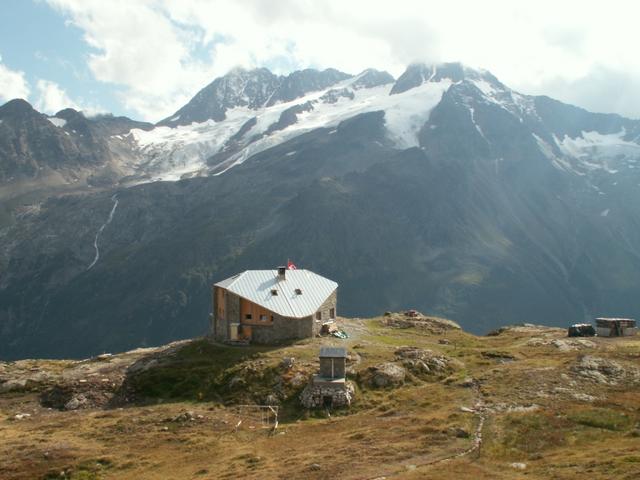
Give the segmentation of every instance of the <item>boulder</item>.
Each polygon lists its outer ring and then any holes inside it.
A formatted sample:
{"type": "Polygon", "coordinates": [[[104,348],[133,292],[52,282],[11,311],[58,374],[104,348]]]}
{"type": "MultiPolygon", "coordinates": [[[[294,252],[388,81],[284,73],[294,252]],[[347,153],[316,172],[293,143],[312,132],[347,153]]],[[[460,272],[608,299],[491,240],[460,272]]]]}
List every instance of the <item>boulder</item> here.
{"type": "Polygon", "coordinates": [[[348,352],[347,355],[346,360],[347,364],[351,365],[355,365],[361,362],[361,358],[362,359],[361,355],[356,352],[348,352]]]}
{"type": "Polygon", "coordinates": [[[186,411],[177,415],[170,420],[171,422],[182,423],[186,422],[195,421],[196,420],[196,416],[193,411],[186,411]]]}
{"type": "Polygon", "coordinates": [[[303,386],[308,382],[309,376],[301,372],[295,372],[292,376],[287,379],[288,384],[295,389],[301,388],[303,386]]]}
{"type": "Polygon", "coordinates": [[[467,388],[472,388],[477,386],[479,382],[475,379],[471,377],[466,377],[458,384],[462,387],[467,388]]]}
{"type": "Polygon", "coordinates": [[[393,362],[386,362],[373,367],[370,367],[363,372],[361,372],[361,377],[371,386],[377,388],[383,388],[396,387],[404,383],[406,375],[406,369],[393,362]]]}
{"type": "Polygon", "coordinates": [[[82,394],[76,394],[78,395],[73,395],[69,401],[65,403],[64,408],[66,410],[76,410],[88,407],[88,399],[82,394]]]}
{"type": "Polygon", "coordinates": [[[280,365],[282,369],[288,370],[292,368],[294,366],[295,362],[295,358],[293,357],[284,357],[281,362],[280,365]]]}
{"type": "Polygon", "coordinates": [[[6,381],[0,385],[0,393],[5,393],[9,392],[22,390],[26,388],[27,383],[27,379],[12,379],[6,381]]]}

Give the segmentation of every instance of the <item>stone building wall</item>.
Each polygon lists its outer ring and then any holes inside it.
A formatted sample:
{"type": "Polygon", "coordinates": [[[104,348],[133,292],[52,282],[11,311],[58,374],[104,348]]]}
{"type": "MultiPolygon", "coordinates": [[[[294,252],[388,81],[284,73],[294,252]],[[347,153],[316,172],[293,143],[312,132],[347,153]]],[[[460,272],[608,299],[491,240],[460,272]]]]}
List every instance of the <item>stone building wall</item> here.
{"type": "Polygon", "coordinates": [[[300,398],[301,404],[307,408],[323,408],[325,405],[325,398],[330,396],[331,400],[330,408],[338,408],[350,406],[355,394],[354,385],[350,382],[346,382],[338,385],[323,382],[315,383],[312,381],[305,388],[301,394],[300,398]]]}
{"type": "Polygon", "coordinates": [[[330,309],[334,307],[335,311],[334,320],[337,315],[337,288],[325,301],[319,308],[318,310],[321,314],[321,318],[319,321],[320,326],[322,322],[325,322],[331,319],[330,314],[330,309]]]}
{"type": "Polygon", "coordinates": [[[272,325],[252,325],[252,336],[251,343],[264,344],[276,343],[288,340],[311,338],[314,334],[314,323],[312,317],[305,317],[301,319],[289,318],[274,314],[274,320],[272,325]]]}

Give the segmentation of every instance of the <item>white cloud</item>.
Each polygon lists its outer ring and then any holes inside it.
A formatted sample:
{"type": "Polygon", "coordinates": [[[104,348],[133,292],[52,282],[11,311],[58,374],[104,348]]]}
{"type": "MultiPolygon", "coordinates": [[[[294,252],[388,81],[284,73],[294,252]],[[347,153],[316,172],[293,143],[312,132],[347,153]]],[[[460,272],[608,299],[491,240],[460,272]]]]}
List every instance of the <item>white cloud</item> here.
{"type": "MultiPolygon", "coordinates": [[[[47,0],[84,32],[86,42],[97,51],[87,59],[97,80],[121,85],[123,103],[148,119],[157,120],[172,113],[203,86],[235,65],[274,67],[281,71],[310,66],[336,68],[353,73],[368,67],[386,69],[396,76],[412,61],[459,61],[491,70],[507,84],[526,93],[543,93],[573,102],[571,84],[588,84],[591,77],[605,71],[640,81],[640,63],[636,60],[640,34],[636,24],[640,14],[640,2],[609,0],[605,8],[599,2],[540,0],[534,3],[499,0],[445,2],[420,0],[377,1],[373,0],[245,0],[140,0],[133,2],[122,0],[47,0]]],[[[606,82],[599,82],[601,89],[582,96],[583,106],[601,105],[609,93],[606,82]]],[[[611,103],[611,109],[619,108],[620,100],[611,103]]]]}
{"type": "Polygon", "coordinates": [[[20,98],[27,99],[31,90],[25,77],[24,72],[12,70],[2,63],[2,58],[0,55],[0,101],[3,103],[15,98],[20,98]]]}
{"type": "Polygon", "coordinates": [[[53,114],[65,108],[81,109],[75,102],[71,100],[67,94],[59,85],[54,82],[41,79],[37,81],[36,86],[38,92],[38,96],[35,103],[35,108],[39,111],[49,114],[53,114]]]}
{"type": "Polygon", "coordinates": [[[36,84],[36,88],[38,93],[34,106],[38,111],[49,114],[54,114],[63,109],[68,108],[72,108],[83,112],[85,115],[90,117],[101,113],[105,113],[105,110],[95,105],[87,104],[81,100],[78,102],[70,98],[66,91],[53,81],[39,79],[36,84]]]}
{"type": "Polygon", "coordinates": [[[146,119],[158,120],[173,111],[210,80],[210,64],[206,65],[192,56],[191,50],[199,42],[192,28],[184,28],[171,21],[159,1],[143,0],[132,2],[125,0],[115,0],[108,2],[92,0],[49,0],[49,3],[69,16],[72,23],[84,31],[84,40],[97,51],[88,57],[88,65],[96,79],[124,87],[120,98],[125,106],[136,111],[146,119]]]}

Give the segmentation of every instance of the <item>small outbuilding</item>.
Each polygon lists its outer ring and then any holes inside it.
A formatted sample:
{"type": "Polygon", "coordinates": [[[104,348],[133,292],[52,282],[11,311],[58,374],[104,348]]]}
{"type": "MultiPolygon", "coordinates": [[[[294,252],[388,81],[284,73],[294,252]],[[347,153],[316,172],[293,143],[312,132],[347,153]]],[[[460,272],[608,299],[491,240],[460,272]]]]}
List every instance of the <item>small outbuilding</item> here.
{"type": "Polygon", "coordinates": [[[601,317],[596,319],[596,331],[599,336],[607,337],[628,336],[632,336],[636,335],[637,331],[636,321],[634,319],[622,318],[613,318],[601,317]]]}
{"type": "Polygon", "coordinates": [[[583,323],[575,324],[571,325],[568,329],[568,337],[592,337],[596,335],[596,332],[594,328],[591,324],[583,323]]]}
{"type": "Polygon", "coordinates": [[[342,347],[322,347],[319,355],[320,363],[320,369],[318,374],[313,375],[309,383],[303,391],[300,398],[303,405],[308,408],[324,408],[328,409],[348,406],[351,404],[355,391],[353,386],[350,382],[346,380],[346,363],[347,355],[346,348],[342,347]]]}
{"type": "Polygon", "coordinates": [[[347,357],[346,348],[342,347],[321,347],[319,358],[320,362],[320,369],[319,376],[328,379],[345,378],[346,372],[346,359],[347,357]]]}

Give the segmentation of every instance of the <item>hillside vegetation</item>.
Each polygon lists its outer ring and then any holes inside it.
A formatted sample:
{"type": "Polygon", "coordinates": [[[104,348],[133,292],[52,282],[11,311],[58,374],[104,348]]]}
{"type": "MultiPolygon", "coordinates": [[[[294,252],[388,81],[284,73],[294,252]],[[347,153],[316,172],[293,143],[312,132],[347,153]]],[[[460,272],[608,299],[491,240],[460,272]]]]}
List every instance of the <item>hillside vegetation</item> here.
{"type": "Polygon", "coordinates": [[[349,339],[319,338],[277,347],[229,347],[198,339],[80,361],[25,360],[0,364],[0,479],[61,479],[190,478],[199,479],[242,478],[379,479],[383,478],[570,479],[586,476],[593,479],[635,479],[640,477],[640,337],[567,339],[564,330],[530,325],[503,328],[484,338],[472,335],[441,319],[394,314],[370,319],[340,319],[349,339]],[[356,396],[351,408],[329,412],[304,410],[297,398],[317,366],[318,347],[330,344],[348,347],[348,377],[356,386],[356,396]],[[278,429],[263,429],[254,418],[238,415],[238,405],[270,403],[280,407],[278,429]],[[387,364],[395,365],[405,378],[379,377],[387,364]]]}

